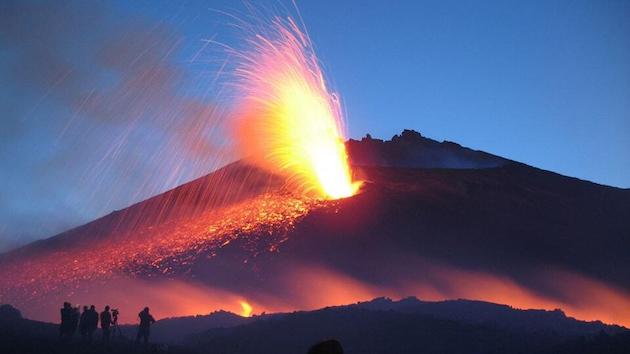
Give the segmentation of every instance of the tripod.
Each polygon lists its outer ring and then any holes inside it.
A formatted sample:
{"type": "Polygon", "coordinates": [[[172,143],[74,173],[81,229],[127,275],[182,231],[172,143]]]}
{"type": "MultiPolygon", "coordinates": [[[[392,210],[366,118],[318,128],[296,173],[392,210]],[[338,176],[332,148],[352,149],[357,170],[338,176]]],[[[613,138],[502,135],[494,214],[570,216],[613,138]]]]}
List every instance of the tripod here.
{"type": "Polygon", "coordinates": [[[116,337],[117,336],[120,338],[124,337],[121,330],[119,325],[118,324],[118,316],[119,312],[115,309],[112,314],[113,315],[112,326],[112,337],[116,337]]]}

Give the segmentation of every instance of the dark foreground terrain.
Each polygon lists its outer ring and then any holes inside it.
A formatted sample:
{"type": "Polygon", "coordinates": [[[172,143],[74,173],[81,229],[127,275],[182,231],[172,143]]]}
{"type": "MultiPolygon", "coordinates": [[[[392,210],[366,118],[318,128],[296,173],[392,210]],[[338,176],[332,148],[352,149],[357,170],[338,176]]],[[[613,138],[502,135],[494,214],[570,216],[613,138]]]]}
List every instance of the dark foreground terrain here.
{"type": "Polygon", "coordinates": [[[244,318],[224,312],[217,312],[209,315],[159,320],[153,327],[153,344],[146,348],[133,342],[134,327],[128,325],[123,328],[124,337],[115,339],[108,347],[97,341],[93,344],[82,344],[78,338],[67,344],[58,342],[58,325],[24,319],[16,309],[6,305],[0,306],[0,354],[22,353],[214,353],[236,354],[255,353],[306,353],[311,345],[333,337],[342,343],[345,353],[401,353],[517,353],[630,354],[630,330],[622,327],[606,325],[600,322],[585,322],[566,317],[562,311],[522,310],[485,302],[461,300],[437,302],[426,302],[411,298],[398,301],[381,298],[367,302],[312,311],[275,314],[244,318]]]}

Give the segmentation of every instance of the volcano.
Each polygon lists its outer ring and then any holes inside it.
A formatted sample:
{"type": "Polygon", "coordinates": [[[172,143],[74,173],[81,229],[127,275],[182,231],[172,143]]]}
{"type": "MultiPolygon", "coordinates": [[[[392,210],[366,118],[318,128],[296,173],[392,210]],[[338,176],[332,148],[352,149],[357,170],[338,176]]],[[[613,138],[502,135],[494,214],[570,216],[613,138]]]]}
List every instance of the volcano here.
{"type": "MultiPolygon", "coordinates": [[[[345,143],[355,177],[364,182],[356,195],[339,200],[325,200],[294,194],[286,180],[243,161],[234,162],[206,176],[53,237],[33,243],[0,256],[0,303],[9,303],[21,309],[28,317],[43,320],[57,320],[59,304],[65,301],[82,304],[93,303],[134,310],[148,304],[158,317],[206,313],[220,308],[243,314],[310,309],[354,302],[382,296],[401,298],[412,295],[427,301],[462,298],[506,304],[518,308],[561,309],[572,317],[630,326],[630,190],[606,186],[556,174],[450,142],[437,142],[407,129],[387,142],[369,137],[345,143]]],[[[135,311],[122,312],[122,321],[133,321],[135,311]]]]}

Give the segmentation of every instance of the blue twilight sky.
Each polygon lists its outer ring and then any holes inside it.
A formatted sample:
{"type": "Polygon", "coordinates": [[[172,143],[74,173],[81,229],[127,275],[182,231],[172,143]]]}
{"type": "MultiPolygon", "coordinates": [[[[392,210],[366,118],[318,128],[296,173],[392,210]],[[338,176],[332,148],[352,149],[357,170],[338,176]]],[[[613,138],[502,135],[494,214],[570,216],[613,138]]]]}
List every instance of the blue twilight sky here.
{"type": "MultiPolygon", "coordinates": [[[[137,1],[131,2],[3,1],[0,11],[0,250],[62,231],[202,175],[236,157],[226,151],[215,120],[226,109],[218,73],[225,62],[225,54],[205,40],[210,39],[239,48],[241,44],[229,14],[247,18],[248,6],[238,1],[137,1]]],[[[342,95],[350,137],[359,138],[367,133],[387,139],[407,127],[434,139],[452,141],[563,174],[623,188],[630,187],[630,1],[340,1],[296,1],[332,87],[342,95]]],[[[296,14],[290,1],[267,1],[254,6],[257,10],[296,14]]]]}

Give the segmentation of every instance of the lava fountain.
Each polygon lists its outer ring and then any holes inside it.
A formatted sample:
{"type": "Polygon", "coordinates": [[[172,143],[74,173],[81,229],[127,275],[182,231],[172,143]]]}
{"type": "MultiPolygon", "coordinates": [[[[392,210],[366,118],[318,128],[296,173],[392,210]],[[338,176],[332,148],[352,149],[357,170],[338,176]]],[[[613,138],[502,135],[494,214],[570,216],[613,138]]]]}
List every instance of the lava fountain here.
{"type": "Polygon", "coordinates": [[[234,123],[237,143],[248,160],[271,172],[285,176],[294,189],[328,199],[337,199],[351,196],[356,193],[360,183],[353,180],[344,143],[342,110],[338,96],[328,90],[323,74],[309,38],[291,18],[283,19],[276,17],[270,24],[247,40],[248,49],[234,53],[238,61],[234,70],[238,101],[234,123]]]}

